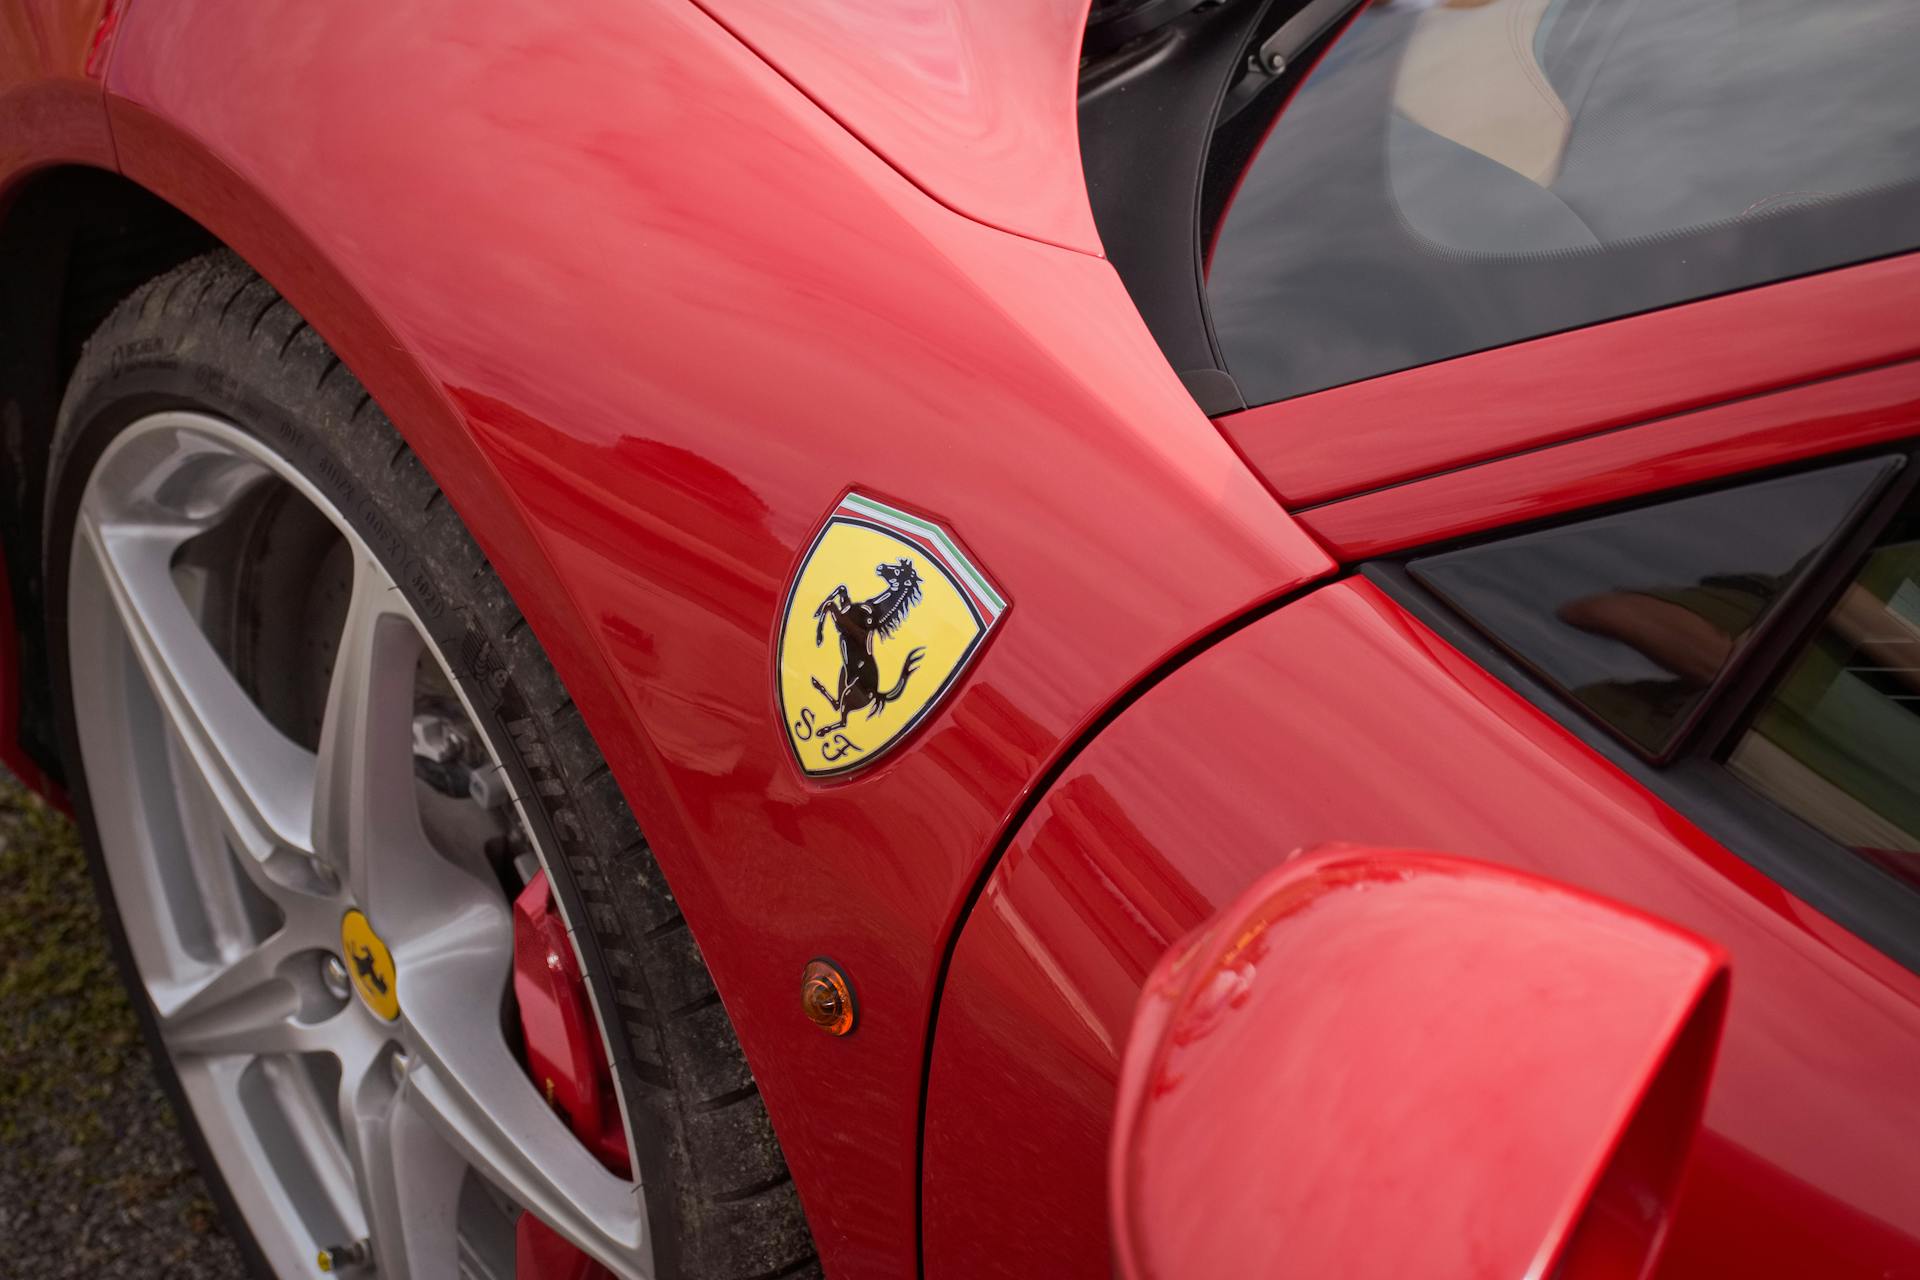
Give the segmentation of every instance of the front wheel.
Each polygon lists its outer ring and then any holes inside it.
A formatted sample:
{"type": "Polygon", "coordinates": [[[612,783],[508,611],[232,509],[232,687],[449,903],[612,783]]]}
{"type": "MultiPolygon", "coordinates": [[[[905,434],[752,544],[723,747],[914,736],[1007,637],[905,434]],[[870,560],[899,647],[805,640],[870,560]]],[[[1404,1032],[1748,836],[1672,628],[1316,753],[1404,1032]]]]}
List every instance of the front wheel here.
{"type": "Polygon", "coordinates": [[[768,1277],[813,1271],[811,1242],[762,1103],[688,931],[614,782],[525,622],[431,479],[351,375],[274,291],[229,253],[215,253],[151,282],[121,305],[86,346],[61,410],[49,508],[49,599],[72,794],[118,953],[162,1076],[237,1238],[258,1269],[289,1277],[367,1266],[383,1277],[509,1276],[529,1256],[524,1216],[620,1276],[768,1277]],[[598,1060],[613,1062],[605,1131],[598,1142],[528,1068],[547,1053],[514,1000],[515,901],[542,895],[542,872],[573,935],[598,1060]]]}

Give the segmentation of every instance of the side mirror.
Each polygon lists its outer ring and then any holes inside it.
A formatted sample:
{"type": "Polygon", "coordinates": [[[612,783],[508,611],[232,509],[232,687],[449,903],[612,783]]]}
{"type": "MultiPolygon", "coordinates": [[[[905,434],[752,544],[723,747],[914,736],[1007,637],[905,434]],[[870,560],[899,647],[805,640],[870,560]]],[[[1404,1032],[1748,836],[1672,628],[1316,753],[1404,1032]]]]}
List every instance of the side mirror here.
{"type": "Polygon", "coordinates": [[[1725,1008],[1728,969],[1720,949],[1638,912],[1511,870],[1437,854],[1332,846],[1280,866],[1162,959],[1146,983],[1124,1053],[1108,1190],[1119,1274],[1127,1280],[1214,1276],[1554,1280],[1629,1280],[1652,1273],[1703,1104],[1725,1008]]]}

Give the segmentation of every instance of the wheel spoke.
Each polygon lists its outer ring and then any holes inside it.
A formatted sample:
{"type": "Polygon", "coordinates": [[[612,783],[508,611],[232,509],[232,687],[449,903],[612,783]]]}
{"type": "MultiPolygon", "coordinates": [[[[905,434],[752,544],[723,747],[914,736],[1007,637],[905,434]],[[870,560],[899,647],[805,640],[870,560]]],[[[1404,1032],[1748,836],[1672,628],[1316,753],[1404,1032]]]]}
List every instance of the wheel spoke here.
{"type": "Polygon", "coordinates": [[[245,938],[250,930],[241,879],[273,904],[286,924],[318,945],[330,945],[344,907],[330,867],[324,866],[310,854],[274,845],[250,848],[240,845],[209,783],[193,772],[177,735],[170,734],[170,751],[179,793],[179,810],[185,842],[184,860],[198,887],[217,938],[245,938]]]}
{"type": "Polygon", "coordinates": [[[249,856],[264,860],[276,847],[310,851],[314,758],[274,727],[229,671],[196,622],[170,578],[172,553],[195,529],[190,525],[112,525],[83,512],[78,535],[91,552],[139,665],[184,747],[203,777],[237,843],[249,856]]]}
{"type": "Polygon", "coordinates": [[[405,1099],[393,1076],[391,1056],[379,1055],[352,1065],[342,1076],[341,1119],[350,1158],[366,1210],[376,1273],[387,1280],[426,1280],[431,1277],[455,1278],[458,1264],[458,1207],[465,1161],[405,1099]]]}
{"type": "Polygon", "coordinates": [[[273,899],[280,897],[281,885],[267,873],[266,864],[254,856],[252,850],[235,848],[234,834],[210,785],[199,772],[178,732],[167,730],[165,756],[176,796],[183,840],[178,867],[190,873],[204,907],[211,932],[217,939],[242,939],[252,936],[245,895],[248,883],[273,899]]]}
{"type": "Polygon", "coordinates": [[[497,1018],[510,961],[510,927],[503,911],[473,910],[415,945],[403,962],[402,1017],[412,1055],[405,1094],[450,1145],[510,1197],[589,1254],[622,1275],[649,1275],[646,1219],[638,1186],[605,1170],[542,1099],[508,1049],[497,1018]]]}
{"type": "Polygon", "coordinates": [[[164,1041],[176,1054],[275,1054],[307,1051],[322,1042],[321,1028],[295,1021],[300,1005],[299,990],[283,969],[302,948],[286,928],[217,967],[193,987],[153,991],[164,1041]]]}
{"type": "Polygon", "coordinates": [[[272,1055],[253,1057],[234,1055],[183,1059],[180,1078],[211,1147],[227,1161],[239,1161],[247,1176],[229,1176],[229,1186],[249,1224],[281,1226],[281,1232],[262,1241],[275,1275],[311,1275],[316,1249],[323,1244],[352,1241],[366,1232],[352,1170],[334,1126],[338,1111],[335,1093],[321,1091],[299,1057],[272,1055]]]}
{"type": "MultiPolygon", "coordinates": [[[[651,1244],[641,1187],[604,1169],[530,1082],[505,1027],[513,928],[495,856],[514,835],[484,774],[471,795],[442,795],[489,745],[477,724],[463,725],[441,773],[415,771],[415,712],[430,723],[463,694],[389,574],[327,496],[263,438],[201,414],[159,413],[133,424],[105,450],[86,484],[69,568],[75,704],[89,779],[117,779],[133,799],[118,805],[96,786],[109,874],[120,906],[141,905],[127,931],[168,1052],[243,1205],[276,1269],[298,1272],[316,1247],[369,1242],[373,1275],[454,1280],[475,1242],[462,1238],[462,1190],[470,1171],[621,1276],[651,1276],[651,1244]],[[392,954],[398,1006],[356,997],[337,969],[347,911],[362,911],[392,954]],[[253,635],[262,703],[201,624],[231,608],[263,625],[253,635]],[[305,635],[314,616],[336,617],[344,587],[347,609],[329,670],[326,635],[305,635]],[[325,682],[316,743],[308,719],[325,682]]],[[[497,1217],[464,1224],[489,1250],[497,1247],[497,1217]]]]}
{"type": "Polygon", "coordinates": [[[393,583],[363,547],[356,546],[352,594],[332,673],[322,725],[312,821],[317,848],[343,872],[355,901],[377,921],[395,914],[394,908],[443,872],[447,866],[432,849],[422,828],[416,796],[410,731],[414,678],[423,643],[393,583]]]}

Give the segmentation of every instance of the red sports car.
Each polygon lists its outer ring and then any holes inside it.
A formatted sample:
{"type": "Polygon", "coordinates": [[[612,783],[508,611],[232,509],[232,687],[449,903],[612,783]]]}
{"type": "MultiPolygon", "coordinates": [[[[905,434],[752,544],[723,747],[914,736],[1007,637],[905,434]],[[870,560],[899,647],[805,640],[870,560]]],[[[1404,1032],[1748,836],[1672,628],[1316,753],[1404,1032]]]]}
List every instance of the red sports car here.
{"type": "Polygon", "coordinates": [[[233,1232],[262,1275],[783,1276],[1883,1277],[1920,1275],[1920,15],[1910,0],[419,0],[0,0],[0,758],[76,814],[156,1062],[233,1232]]]}

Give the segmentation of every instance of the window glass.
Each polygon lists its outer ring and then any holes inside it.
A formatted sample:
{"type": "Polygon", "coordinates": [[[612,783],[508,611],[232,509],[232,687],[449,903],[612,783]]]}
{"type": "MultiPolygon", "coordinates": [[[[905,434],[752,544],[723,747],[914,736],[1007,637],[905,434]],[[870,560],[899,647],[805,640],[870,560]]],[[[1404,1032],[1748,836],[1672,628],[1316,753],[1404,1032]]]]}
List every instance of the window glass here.
{"type": "Polygon", "coordinates": [[[1910,508],[1879,541],[1837,602],[1817,635],[1733,750],[1728,765],[1741,779],[1837,841],[1920,886],[1920,509],[1910,508]]]}
{"type": "Polygon", "coordinates": [[[1256,150],[1215,237],[1207,293],[1225,364],[1254,404],[1614,317],[1913,248],[1920,235],[1920,5],[1913,0],[1375,0],[1354,20],[1256,150]]]}
{"type": "Polygon", "coordinates": [[[1649,755],[1663,754],[1673,745],[1714,684],[1786,594],[1901,463],[1877,458],[1625,511],[1416,560],[1408,566],[1414,576],[1537,674],[1649,755]]]}

